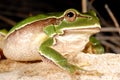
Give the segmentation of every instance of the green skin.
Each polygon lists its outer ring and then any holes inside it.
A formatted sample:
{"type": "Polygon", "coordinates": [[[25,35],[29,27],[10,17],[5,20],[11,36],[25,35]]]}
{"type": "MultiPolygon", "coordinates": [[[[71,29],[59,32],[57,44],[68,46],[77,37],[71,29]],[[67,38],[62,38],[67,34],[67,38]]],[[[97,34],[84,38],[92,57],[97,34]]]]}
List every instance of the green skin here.
{"type": "Polygon", "coordinates": [[[1,35],[6,36],[8,32],[6,29],[1,29],[0,32],[1,35]]]}
{"type": "Polygon", "coordinates": [[[104,53],[104,48],[100,43],[95,37],[91,36],[90,38],[90,42],[92,46],[92,48],[93,48],[95,52],[93,53],[97,54],[101,54],[104,53]]]}
{"type": "MultiPolygon", "coordinates": [[[[96,15],[94,11],[89,11],[91,12],[85,13],[83,14],[74,9],[69,9],[67,10],[62,14],[61,13],[57,14],[53,13],[49,14],[43,14],[36,16],[28,18],[19,23],[10,30],[6,36],[5,40],[6,39],[10,39],[9,38],[11,35],[12,34],[18,30],[18,31],[23,28],[26,27],[27,24],[31,24],[37,21],[50,19],[51,18],[55,18],[56,20],[61,19],[58,23],[52,23],[48,25],[44,26],[43,31],[46,35],[48,37],[46,37],[42,40],[40,45],[39,46],[39,53],[48,59],[49,59],[55,63],[57,65],[63,69],[70,71],[68,72],[73,72],[77,70],[84,70],[80,68],[73,64],[70,64],[67,60],[67,59],[62,56],[64,55],[62,55],[57,51],[50,47],[52,46],[56,43],[55,42],[54,36],[57,35],[62,35],[64,34],[64,30],[67,30],[72,29],[72,30],[76,29],[99,28],[99,29],[101,28],[100,25],[99,20],[96,15]],[[57,16],[54,16],[55,15],[57,16]]],[[[98,48],[98,52],[102,53],[99,50],[98,48]]],[[[93,42],[95,43],[94,40],[93,42]]]]}

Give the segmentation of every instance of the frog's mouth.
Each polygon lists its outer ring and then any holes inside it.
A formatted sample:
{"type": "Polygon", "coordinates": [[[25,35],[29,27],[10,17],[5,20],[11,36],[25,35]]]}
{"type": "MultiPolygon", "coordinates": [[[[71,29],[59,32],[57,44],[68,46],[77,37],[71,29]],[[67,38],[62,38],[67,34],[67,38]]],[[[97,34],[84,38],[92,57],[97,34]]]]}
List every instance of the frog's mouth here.
{"type": "Polygon", "coordinates": [[[65,32],[78,33],[92,33],[90,34],[94,33],[92,34],[100,32],[101,28],[99,27],[92,27],[90,28],[81,28],[73,29],[65,30],[65,32]]]}

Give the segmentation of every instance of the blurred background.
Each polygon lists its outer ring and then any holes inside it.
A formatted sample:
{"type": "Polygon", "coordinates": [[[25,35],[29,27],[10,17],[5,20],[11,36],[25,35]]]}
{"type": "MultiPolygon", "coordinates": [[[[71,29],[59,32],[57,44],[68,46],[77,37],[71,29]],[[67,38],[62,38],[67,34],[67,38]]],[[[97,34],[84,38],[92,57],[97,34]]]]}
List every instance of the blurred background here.
{"type": "Polygon", "coordinates": [[[18,22],[30,16],[36,15],[42,13],[55,12],[59,12],[64,11],[69,8],[74,8],[82,12],[85,12],[91,9],[95,10],[97,14],[100,19],[101,24],[102,28],[101,32],[95,35],[95,36],[101,43],[104,47],[105,48],[105,52],[118,53],[120,53],[120,25],[119,27],[120,19],[120,1],[118,0],[0,0],[0,29],[5,28],[9,30],[12,27],[18,22]]]}

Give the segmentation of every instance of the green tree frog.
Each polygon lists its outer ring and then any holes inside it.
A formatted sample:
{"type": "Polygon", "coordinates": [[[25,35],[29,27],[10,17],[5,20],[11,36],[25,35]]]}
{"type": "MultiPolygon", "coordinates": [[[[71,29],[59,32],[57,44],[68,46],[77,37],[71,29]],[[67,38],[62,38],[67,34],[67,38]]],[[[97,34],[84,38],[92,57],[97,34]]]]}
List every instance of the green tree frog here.
{"type": "Polygon", "coordinates": [[[67,58],[64,57],[65,54],[74,54],[74,52],[78,52],[78,53],[83,50],[85,46],[89,41],[89,37],[94,34],[99,32],[101,28],[98,17],[96,15],[94,11],[90,11],[86,13],[81,13],[78,11],[74,9],[69,9],[62,13],[58,13],[42,14],[28,18],[20,22],[13,27],[8,33],[5,37],[4,41],[3,52],[6,58],[7,58],[18,61],[30,61],[41,60],[47,59],[51,61],[55,64],[61,68],[70,72],[72,72],[82,69],[77,66],[68,62],[67,58]]]}

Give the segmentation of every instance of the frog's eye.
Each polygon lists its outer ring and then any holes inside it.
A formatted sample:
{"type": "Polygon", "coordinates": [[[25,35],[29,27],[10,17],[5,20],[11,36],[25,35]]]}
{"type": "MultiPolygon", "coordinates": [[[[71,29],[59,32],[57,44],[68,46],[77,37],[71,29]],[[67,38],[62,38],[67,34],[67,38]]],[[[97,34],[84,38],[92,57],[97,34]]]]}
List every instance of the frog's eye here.
{"type": "Polygon", "coordinates": [[[66,20],[70,22],[74,21],[75,20],[77,15],[76,12],[72,11],[68,11],[67,13],[66,11],[65,18],[66,20]]]}

